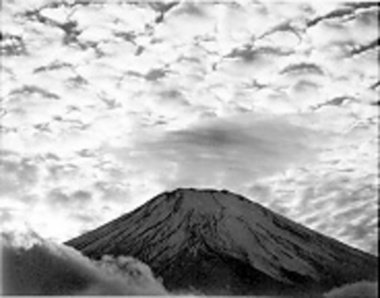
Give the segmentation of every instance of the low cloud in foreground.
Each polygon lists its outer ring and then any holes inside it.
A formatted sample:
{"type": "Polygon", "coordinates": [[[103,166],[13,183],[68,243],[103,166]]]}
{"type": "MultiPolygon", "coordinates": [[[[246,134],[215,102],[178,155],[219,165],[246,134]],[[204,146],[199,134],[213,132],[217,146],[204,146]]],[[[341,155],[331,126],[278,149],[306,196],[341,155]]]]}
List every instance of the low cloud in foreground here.
{"type": "MultiPolygon", "coordinates": [[[[80,295],[87,296],[100,295],[105,296],[118,295],[122,296],[133,295],[161,295],[166,296],[171,295],[165,289],[160,281],[156,279],[148,266],[131,257],[119,257],[103,256],[101,260],[95,261],[89,259],[73,248],[47,241],[32,233],[25,235],[3,233],[1,239],[1,247],[3,255],[2,274],[3,282],[1,295],[80,295]]],[[[378,284],[374,282],[363,281],[357,283],[345,285],[339,288],[331,290],[322,297],[324,298],[378,298],[378,284]]],[[[189,297],[200,297],[202,293],[185,293],[189,297]]]]}
{"type": "Polygon", "coordinates": [[[365,281],[364,281],[356,283],[345,285],[339,288],[333,290],[323,296],[326,298],[377,298],[378,296],[378,283],[365,281]]]}
{"type": "Polygon", "coordinates": [[[137,260],[130,257],[122,257],[114,258],[107,255],[98,261],[93,261],[84,256],[79,252],[69,247],[34,238],[27,244],[16,243],[14,236],[10,235],[2,235],[3,266],[3,295],[167,295],[166,291],[160,282],[155,279],[149,267],[137,260]]]}

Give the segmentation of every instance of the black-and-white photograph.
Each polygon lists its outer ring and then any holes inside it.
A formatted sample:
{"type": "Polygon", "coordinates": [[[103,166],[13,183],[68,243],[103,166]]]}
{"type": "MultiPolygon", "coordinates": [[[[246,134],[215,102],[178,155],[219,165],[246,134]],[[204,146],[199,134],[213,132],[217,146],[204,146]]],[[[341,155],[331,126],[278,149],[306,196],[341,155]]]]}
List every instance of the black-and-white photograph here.
{"type": "Polygon", "coordinates": [[[5,0],[1,2],[0,51],[1,55],[0,160],[1,294],[7,296],[248,296],[254,298],[378,298],[378,280],[379,142],[379,3],[354,1],[191,0],[5,0]]]}

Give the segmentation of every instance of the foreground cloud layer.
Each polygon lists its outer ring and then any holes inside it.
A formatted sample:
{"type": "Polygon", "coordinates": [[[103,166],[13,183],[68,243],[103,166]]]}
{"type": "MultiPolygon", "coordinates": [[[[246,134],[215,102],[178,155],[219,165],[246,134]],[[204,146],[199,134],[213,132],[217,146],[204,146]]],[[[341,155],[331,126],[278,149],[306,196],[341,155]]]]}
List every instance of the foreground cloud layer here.
{"type": "Polygon", "coordinates": [[[370,282],[362,281],[364,282],[359,282],[354,284],[348,285],[346,285],[340,288],[336,289],[333,290],[326,294],[325,293],[325,298],[358,298],[356,297],[365,298],[374,298],[378,297],[378,283],[370,282]]]}
{"type": "Polygon", "coordinates": [[[21,243],[15,243],[14,235],[9,234],[2,238],[3,265],[2,263],[3,277],[2,294],[7,295],[122,295],[166,295],[167,293],[161,283],[154,278],[148,266],[130,257],[121,257],[115,258],[104,256],[100,261],[93,261],[85,257],[79,252],[69,247],[28,236],[23,238],[29,242],[27,246],[21,243]]]}
{"type": "Polygon", "coordinates": [[[132,209],[162,191],[179,186],[228,188],[323,233],[370,252],[377,253],[377,164],[378,47],[378,6],[372,3],[310,2],[235,1],[163,3],[119,1],[15,1],[2,3],[2,84],[0,172],[0,219],[3,225],[15,227],[26,223],[46,237],[61,241],[66,240],[132,209]]]}
{"type": "MultiPolygon", "coordinates": [[[[154,295],[167,296],[178,296],[178,293],[170,293],[165,290],[161,280],[156,279],[148,266],[137,260],[126,256],[113,257],[104,255],[99,261],[91,260],[84,256],[78,251],[72,248],[42,239],[39,235],[29,231],[25,233],[11,232],[3,233],[1,238],[2,266],[0,289],[2,295],[49,295],[110,296],[150,296],[154,295]]],[[[378,284],[373,282],[362,281],[354,284],[344,285],[325,294],[322,298],[378,298],[378,284]]],[[[199,297],[203,293],[185,293],[190,297],[199,297]]]]}

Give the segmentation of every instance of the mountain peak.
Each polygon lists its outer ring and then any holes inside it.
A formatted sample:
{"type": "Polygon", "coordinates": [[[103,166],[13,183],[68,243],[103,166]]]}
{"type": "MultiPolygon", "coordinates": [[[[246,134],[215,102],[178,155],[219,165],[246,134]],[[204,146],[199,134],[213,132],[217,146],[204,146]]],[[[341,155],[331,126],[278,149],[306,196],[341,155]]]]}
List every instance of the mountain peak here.
{"type": "Polygon", "coordinates": [[[170,290],[183,291],[194,289],[203,293],[215,295],[277,294],[282,293],[297,294],[312,290],[318,292],[347,283],[367,279],[371,280],[376,278],[377,258],[343,244],[300,225],[259,205],[239,195],[223,190],[181,188],[168,192],[162,193],[134,211],[112,221],[67,243],[93,258],[99,258],[103,255],[129,255],[137,258],[151,266],[155,274],[163,277],[165,286],[170,290]]]}
{"type": "Polygon", "coordinates": [[[182,205],[182,208],[189,210],[191,209],[195,209],[199,212],[205,213],[206,212],[214,213],[218,211],[224,205],[222,200],[227,200],[230,194],[227,194],[226,191],[218,191],[210,189],[203,189],[183,188],[179,188],[167,194],[170,197],[172,197],[180,201],[182,205]]]}
{"type": "Polygon", "coordinates": [[[176,201],[176,208],[181,208],[185,211],[190,211],[192,210],[200,214],[216,214],[221,212],[226,209],[231,213],[237,214],[246,212],[246,208],[248,208],[250,212],[258,212],[265,213],[266,209],[259,204],[247,199],[242,196],[233,193],[226,190],[205,189],[185,188],[177,188],[177,189],[161,194],[167,199],[176,201]]]}

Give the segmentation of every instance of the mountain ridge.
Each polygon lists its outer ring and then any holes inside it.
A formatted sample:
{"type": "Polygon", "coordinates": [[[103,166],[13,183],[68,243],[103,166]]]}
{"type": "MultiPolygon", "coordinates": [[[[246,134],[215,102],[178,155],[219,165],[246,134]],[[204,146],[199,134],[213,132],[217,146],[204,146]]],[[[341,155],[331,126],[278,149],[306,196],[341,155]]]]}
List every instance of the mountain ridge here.
{"type": "Polygon", "coordinates": [[[208,189],[201,190],[180,188],[173,191],[160,194],[135,210],[66,243],[93,258],[100,258],[103,254],[118,255],[130,255],[139,259],[151,266],[155,274],[163,277],[165,286],[170,290],[179,291],[188,291],[192,289],[208,294],[261,294],[304,293],[308,291],[322,292],[333,287],[363,279],[375,279],[376,273],[367,268],[377,267],[377,258],[298,224],[266,208],[243,197],[225,190],[219,191],[208,189]]]}

